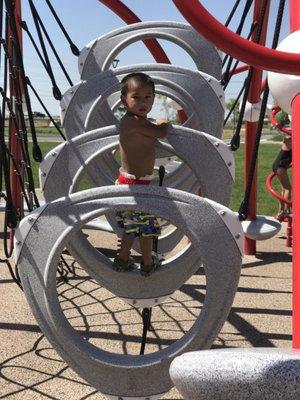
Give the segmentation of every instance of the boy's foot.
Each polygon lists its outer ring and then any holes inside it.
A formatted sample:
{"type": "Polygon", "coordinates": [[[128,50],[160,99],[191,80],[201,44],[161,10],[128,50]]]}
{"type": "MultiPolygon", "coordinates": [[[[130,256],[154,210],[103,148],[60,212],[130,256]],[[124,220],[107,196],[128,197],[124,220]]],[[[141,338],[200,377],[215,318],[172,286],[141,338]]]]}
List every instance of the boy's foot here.
{"type": "Polygon", "coordinates": [[[134,267],[134,259],[131,257],[126,261],[116,256],[113,262],[113,269],[118,272],[126,272],[131,271],[134,267]]]}
{"type": "Polygon", "coordinates": [[[143,261],[142,263],[141,261],[140,271],[141,275],[145,277],[147,277],[151,275],[161,266],[162,262],[158,258],[152,257],[153,262],[149,265],[144,265],[143,261]]]}

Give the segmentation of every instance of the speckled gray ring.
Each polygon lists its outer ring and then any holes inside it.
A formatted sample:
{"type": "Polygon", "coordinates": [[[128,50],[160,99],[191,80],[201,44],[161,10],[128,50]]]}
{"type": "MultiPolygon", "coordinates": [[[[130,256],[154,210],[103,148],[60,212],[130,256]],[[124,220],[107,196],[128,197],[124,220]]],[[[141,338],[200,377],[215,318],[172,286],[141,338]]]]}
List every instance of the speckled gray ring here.
{"type": "Polygon", "coordinates": [[[183,100],[187,105],[186,112],[188,116],[187,124],[196,129],[207,132],[213,136],[221,137],[223,127],[224,105],[224,93],[219,81],[207,74],[197,71],[191,71],[187,69],[164,64],[142,64],[124,67],[99,73],[80,83],[72,87],[65,93],[61,103],[62,122],[68,139],[93,129],[107,125],[115,124],[117,121],[107,104],[106,100],[108,96],[116,91],[120,88],[120,80],[126,75],[133,72],[142,71],[150,75],[156,84],[161,84],[172,89],[178,93],[178,97],[173,100],[181,102],[183,100]],[[107,106],[103,108],[100,105],[107,106]]]}
{"type": "MultiPolygon", "coordinates": [[[[156,22],[143,22],[120,28],[109,33],[95,40],[89,44],[82,50],[78,60],[79,71],[81,75],[81,79],[86,79],[96,74],[109,68],[112,60],[116,57],[119,52],[134,42],[145,39],[154,37],[168,40],[180,46],[191,56],[199,70],[219,79],[221,78],[221,58],[219,53],[213,45],[205,39],[189,25],[175,22],[158,21],[156,22]]],[[[183,98],[178,98],[176,91],[160,85],[156,85],[156,89],[157,93],[162,93],[180,103],[184,109],[188,109],[188,105],[183,98]]],[[[180,168],[181,175],[185,175],[187,180],[190,175],[183,164],[180,168]]],[[[201,130],[201,128],[194,124],[191,119],[184,125],[192,128],[201,130]]],[[[105,101],[102,105],[104,109],[103,115],[109,114],[107,105],[105,101]]],[[[107,163],[109,160],[113,163],[112,156],[106,155],[107,163]]],[[[109,121],[105,120],[107,125],[117,122],[113,120],[109,121]]],[[[179,186],[178,186],[179,189],[186,190],[179,186]]]]}
{"type": "MultiPolygon", "coordinates": [[[[66,362],[81,376],[102,393],[114,396],[148,397],[166,392],[173,386],[169,376],[169,365],[173,358],[187,351],[202,348],[209,348],[222,326],[229,312],[236,290],[240,274],[242,235],[241,226],[236,216],[229,210],[212,201],[176,190],[157,187],[129,186],[124,185],[99,188],[73,194],[66,198],[57,200],[30,214],[22,220],[15,237],[16,257],[19,263],[19,271],[25,294],[39,325],[52,345],[66,362]],[[64,315],[58,302],[56,286],[56,270],[60,255],[68,242],[72,241],[76,231],[80,230],[87,221],[111,209],[126,209],[128,208],[156,211],[159,215],[177,225],[189,236],[197,254],[201,255],[206,275],[206,295],[202,310],[191,329],[180,340],[161,351],[142,356],[133,356],[114,354],[102,350],[89,343],[84,337],[73,329],[64,315]]],[[[150,279],[128,273],[127,282],[129,286],[137,284],[135,277],[139,279],[140,285],[148,287],[159,273],[154,273],[150,279]]],[[[114,278],[123,274],[112,271],[114,278]]]]}
{"type": "MultiPolygon", "coordinates": [[[[222,132],[224,111],[223,106],[223,91],[218,81],[208,75],[197,72],[162,64],[144,65],[144,70],[152,75],[155,81],[157,78],[157,83],[163,82],[166,86],[170,86],[173,90],[177,90],[179,98],[174,99],[180,102],[182,98],[188,105],[186,110],[189,117],[186,124],[200,130],[201,126],[205,127],[204,131],[208,132],[214,136],[220,137],[222,132]]],[[[94,76],[87,81],[80,83],[76,90],[72,88],[67,92],[62,101],[66,108],[64,120],[64,126],[68,139],[86,131],[113,123],[117,121],[107,104],[106,100],[108,95],[116,90],[120,87],[119,79],[127,73],[140,70],[140,66],[135,66],[104,72],[94,76]],[[95,99],[100,96],[99,102],[95,99]]],[[[183,181],[187,180],[192,176],[190,171],[183,163],[178,169],[177,173],[181,176],[183,181]]],[[[107,155],[103,161],[107,164],[113,163],[112,156],[107,155]]],[[[177,186],[178,190],[183,187],[177,186]]]]}
{"type": "MultiPolygon", "coordinates": [[[[176,88],[181,98],[185,99],[190,106],[190,123],[199,129],[202,123],[213,136],[219,137],[222,131],[224,110],[223,107],[223,92],[218,81],[208,75],[202,74],[184,69],[171,66],[159,65],[147,65],[143,66],[144,70],[152,75],[156,80],[172,87],[175,91],[176,88]],[[196,86],[198,80],[198,86],[196,91],[196,86]],[[210,112],[213,108],[214,113],[210,112]]],[[[113,92],[120,87],[119,79],[127,73],[140,70],[139,65],[134,67],[117,69],[113,71],[107,71],[93,77],[79,85],[76,90],[72,87],[65,96],[65,104],[68,104],[64,120],[64,124],[67,136],[73,137],[89,128],[101,126],[111,120],[112,112],[109,110],[100,114],[96,111],[98,106],[98,102],[93,102],[98,95],[104,101],[109,93],[113,92]],[[83,123],[88,114],[92,120],[92,124],[86,123],[85,127],[83,123]]],[[[189,170],[183,164],[177,171],[183,181],[188,179],[191,175],[189,170]]],[[[180,185],[176,188],[182,188],[180,185]]]]}
{"type": "MultiPolygon", "coordinates": [[[[107,157],[102,157],[107,153],[111,154],[111,149],[116,147],[118,143],[118,136],[107,138],[106,136],[107,128],[102,128],[104,137],[101,139],[95,131],[85,138],[74,140],[70,143],[62,144],[51,150],[46,156],[40,165],[40,181],[46,201],[50,201],[77,190],[82,174],[95,186],[113,185],[118,174],[118,166],[114,159],[112,164],[107,157]],[[58,176],[61,176],[59,188],[57,185],[58,176]],[[61,175],[61,171],[68,171],[69,179],[66,173],[61,175]],[[73,146],[78,146],[77,150],[73,146]],[[72,174],[71,181],[69,175],[72,174]],[[76,165],[74,170],[74,161],[76,165]]],[[[195,194],[199,186],[194,175],[186,164],[184,169],[191,172],[185,176],[181,174],[182,170],[178,168],[173,172],[165,175],[164,185],[170,187],[178,188],[195,194]]],[[[183,236],[179,229],[174,228],[162,234],[158,240],[159,244],[158,251],[163,254],[169,252],[179,243],[183,236]]],[[[116,225],[114,216],[106,215],[107,218],[114,229],[109,230],[121,234],[120,229],[116,225]]],[[[233,160],[232,154],[229,151],[223,162],[231,164],[233,160]]],[[[167,148],[171,154],[175,150],[166,143],[162,143],[163,148],[167,148]]],[[[151,184],[158,186],[158,178],[155,178],[151,184]]],[[[139,252],[139,247],[138,243],[134,243],[133,247],[139,252]]],[[[229,191],[226,197],[221,200],[229,199],[230,195],[229,191]]],[[[233,164],[229,171],[233,174],[234,169],[233,164]]],[[[232,182],[225,188],[229,190],[232,186],[232,182]]],[[[224,148],[224,142],[222,144],[219,149],[224,148]]],[[[216,189],[221,188],[217,184],[216,189]]],[[[107,231],[107,225],[103,226],[107,231]]],[[[226,205],[229,203],[222,201],[226,205]]],[[[227,181],[225,178],[225,185],[227,181]]]]}
{"type": "MultiPolygon", "coordinates": [[[[102,152],[108,150],[118,141],[117,128],[113,127],[102,128],[79,136],[67,142],[60,145],[49,153],[40,165],[40,180],[45,199],[48,202],[60,197],[65,196],[77,190],[82,175],[89,178],[94,185],[99,186],[113,184],[116,177],[106,176],[107,169],[102,170],[102,164],[97,165],[96,160],[101,156],[102,152]]],[[[224,142],[204,133],[181,127],[177,127],[170,130],[168,140],[179,157],[191,168],[198,180],[198,185],[202,187],[204,196],[225,205],[229,205],[234,178],[234,160],[232,154],[224,142]]],[[[159,238],[159,252],[165,253],[173,249],[182,236],[182,232],[174,230],[171,234],[159,238]]],[[[116,231],[118,231],[114,218],[107,216],[109,221],[116,231]]],[[[168,181],[167,176],[165,185],[169,187],[173,183],[168,181]]],[[[90,261],[86,263],[88,268],[90,261]]],[[[184,183],[179,186],[184,187],[184,183]]]]}
{"type": "Polygon", "coordinates": [[[217,79],[221,80],[221,58],[216,48],[189,25],[177,22],[159,21],[142,22],[129,25],[115,30],[94,40],[82,49],[78,61],[79,71],[81,75],[81,79],[85,79],[101,71],[108,70],[112,62],[123,49],[135,42],[149,38],[158,38],[171,41],[179,46],[189,54],[195,63],[198,70],[205,72],[213,76],[217,79]]]}
{"type": "Polygon", "coordinates": [[[300,386],[299,382],[300,368],[300,351],[296,349],[268,348],[232,348],[230,349],[220,349],[190,352],[177,357],[172,363],[170,369],[170,376],[185,400],[286,400],[300,400],[300,386]]]}

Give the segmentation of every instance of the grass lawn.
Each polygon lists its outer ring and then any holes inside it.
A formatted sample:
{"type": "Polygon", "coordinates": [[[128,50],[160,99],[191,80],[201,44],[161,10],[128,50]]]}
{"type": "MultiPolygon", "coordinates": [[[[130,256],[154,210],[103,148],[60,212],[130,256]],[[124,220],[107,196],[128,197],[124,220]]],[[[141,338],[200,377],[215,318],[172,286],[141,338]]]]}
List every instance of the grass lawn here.
{"type": "MultiPolygon", "coordinates": [[[[262,143],[260,147],[258,166],[258,173],[257,184],[258,188],[257,195],[257,214],[268,215],[272,215],[276,214],[278,207],[278,202],[267,190],[265,184],[266,179],[271,170],[272,163],[280,147],[280,143],[276,144],[272,143],[262,143]]],[[[242,144],[240,148],[235,154],[236,168],[236,178],[231,205],[231,208],[235,211],[237,211],[244,196],[243,179],[244,172],[243,171],[244,147],[242,144]]],[[[59,143],[40,142],[40,146],[44,156],[46,154],[59,143]]],[[[34,178],[36,187],[39,187],[38,174],[38,163],[34,162],[32,164],[34,178]]],[[[276,177],[274,180],[274,186],[279,191],[280,186],[278,185],[276,177]]],[[[31,147],[30,152],[31,154],[31,147]]]]}

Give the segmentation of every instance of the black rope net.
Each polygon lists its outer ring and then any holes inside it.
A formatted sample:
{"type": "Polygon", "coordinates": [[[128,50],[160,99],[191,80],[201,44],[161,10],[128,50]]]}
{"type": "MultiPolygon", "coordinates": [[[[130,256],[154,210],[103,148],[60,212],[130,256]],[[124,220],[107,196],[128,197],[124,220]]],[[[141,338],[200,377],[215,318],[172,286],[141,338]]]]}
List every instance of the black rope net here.
{"type": "MultiPolygon", "coordinates": [[[[21,19],[20,4],[12,0],[0,1],[0,63],[3,79],[0,87],[1,101],[0,121],[1,181],[0,195],[2,208],[4,210],[3,249],[6,258],[0,261],[7,265],[14,281],[21,287],[17,265],[14,269],[9,260],[13,252],[14,231],[25,214],[41,206],[35,189],[39,182],[34,182],[33,165],[42,161],[43,157],[36,131],[34,113],[32,109],[30,96],[34,95],[45,113],[60,136],[65,140],[65,136],[59,122],[54,119],[32,82],[30,75],[26,73],[22,51],[22,32],[27,35],[33,47],[51,85],[53,95],[56,100],[61,100],[61,92],[56,81],[52,59],[55,58],[69,86],[73,83],[66,69],[65,64],[59,55],[53,42],[49,35],[35,4],[32,0],[28,0],[32,18],[31,24],[36,28],[36,34],[29,30],[27,22],[21,19]]],[[[80,52],[71,39],[49,0],[46,2],[50,12],[66,40],[66,44],[70,46],[70,50],[76,58],[80,52]]],[[[58,268],[58,273],[62,279],[66,279],[67,275],[72,271],[62,255],[58,268]]]]}

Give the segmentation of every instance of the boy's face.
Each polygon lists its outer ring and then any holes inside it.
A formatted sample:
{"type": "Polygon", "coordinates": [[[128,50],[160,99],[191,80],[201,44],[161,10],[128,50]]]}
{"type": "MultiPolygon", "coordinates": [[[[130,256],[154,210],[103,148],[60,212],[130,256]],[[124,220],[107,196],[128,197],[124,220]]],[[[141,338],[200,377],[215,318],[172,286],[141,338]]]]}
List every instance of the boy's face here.
{"type": "Polygon", "coordinates": [[[152,108],[154,100],[154,94],[151,86],[149,85],[138,82],[133,80],[128,83],[128,90],[127,94],[121,97],[122,103],[126,106],[127,110],[133,114],[143,117],[146,117],[152,108]]]}

